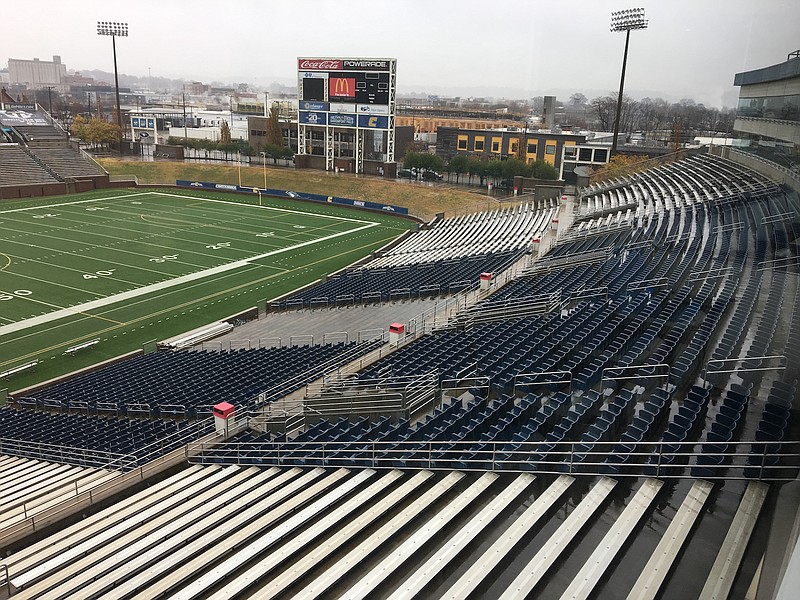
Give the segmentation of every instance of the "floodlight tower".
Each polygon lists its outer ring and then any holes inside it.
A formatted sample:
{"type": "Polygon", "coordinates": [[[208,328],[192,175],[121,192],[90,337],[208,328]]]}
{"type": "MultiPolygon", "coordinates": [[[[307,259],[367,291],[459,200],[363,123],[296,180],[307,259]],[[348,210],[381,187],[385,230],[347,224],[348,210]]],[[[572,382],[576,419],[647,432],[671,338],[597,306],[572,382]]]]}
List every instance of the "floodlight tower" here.
{"type": "Polygon", "coordinates": [[[112,43],[114,66],[115,87],[116,97],[116,110],[117,122],[119,129],[119,151],[122,152],[121,144],[123,128],[122,124],[118,75],[115,41],[117,36],[128,37],[128,23],[97,21],[97,35],[112,36],[112,43]]]}
{"type": "Polygon", "coordinates": [[[616,152],[620,123],[623,93],[625,75],[630,35],[631,30],[647,29],[648,22],[644,17],[644,8],[634,8],[611,13],[611,26],[610,31],[615,32],[626,31],[626,38],[617,105],[612,144],[611,153],[616,152]]]}

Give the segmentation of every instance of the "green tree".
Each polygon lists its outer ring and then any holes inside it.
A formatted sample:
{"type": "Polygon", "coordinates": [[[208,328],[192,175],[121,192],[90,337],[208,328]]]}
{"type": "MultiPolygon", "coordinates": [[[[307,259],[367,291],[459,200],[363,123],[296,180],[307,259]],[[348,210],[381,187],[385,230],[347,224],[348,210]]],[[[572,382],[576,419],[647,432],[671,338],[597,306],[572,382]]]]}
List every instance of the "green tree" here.
{"type": "Polygon", "coordinates": [[[537,160],[530,164],[531,170],[529,176],[538,179],[556,180],[558,178],[558,174],[553,166],[541,160],[537,160]]]}
{"type": "Polygon", "coordinates": [[[120,139],[120,129],[117,125],[94,118],[87,120],[78,115],[72,123],[72,130],[73,134],[84,142],[95,147],[106,145],[116,142],[120,139]]]}
{"type": "Polygon", "coordinates": [[[277,102],[272,105],[266,126],[266,146],[275,146],[279,148],[283,148],[285,144],[279,120],[280,105],[277,102]]]}
{"type": "Polygon", "coordinates": [[[220,144],[230,144],[232,139],[230,127],[227,121],[223,120],[220,126],[220,144]]]}
{"type": "Polygon", "coordinates": [[[457,154],[450,159],[449,166],[450,172],[456,173],[456,183],[458,183],[461,175],[467,173],[469,160],[467,156],[462,154],[457,154]]]}

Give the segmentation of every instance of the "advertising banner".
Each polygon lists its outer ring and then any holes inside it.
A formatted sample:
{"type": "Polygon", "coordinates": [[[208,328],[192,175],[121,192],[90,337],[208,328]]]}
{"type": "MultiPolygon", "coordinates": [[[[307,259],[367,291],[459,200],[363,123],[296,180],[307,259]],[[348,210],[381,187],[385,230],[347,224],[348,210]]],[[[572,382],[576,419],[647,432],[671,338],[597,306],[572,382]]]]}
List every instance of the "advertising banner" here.
{"type": "Polygon", "coordinates": [[[329,80],[329,98],[355,98],[356,94],[356,78],[330,77],[329,80]]]}
{"type": "Polygon", "coordinates": [[[299,120],[301,124],[318,125],[327,125],[327,113],[323,112],[299,111],[299,120]]]}
{"type": "Polygon", "coordinates": [[[298,71],[325,71],[342,70],[342,59],[321,59],[299,58],[298,61],[298,71]]]}
{"type": "Polygon", "coordinates": [[[313,101],[301,101],[299,105],[300,110],[309,111],[329,111],[329,103],[325,102],[313,101]]]}
{"type": "Polygon", "coordinates": [[[352,113],[356,112],[356,105],[348,103],[329,103],[329,108],[330,112],[341,113],[352,113]]]}
{"type": "MultiPolygon", "coordinates": [[[[409,215],[409,210],[404,207],[367,201],[356,200],[347,198],[317,194],[274,189],[266,189],[260,188],[261,192],[266,195],[293,199],[334,204],[382,211],[402,215],[409,215]]],[[[176,180],[176,186],[182,187],[244,192],[252,194],[256,188],[245,187],[229,184],[221,184],[209,182],[202,182],[187,180],[176,180]]]]}
{"type": "Polygon", "coordinates": [[[388,116],[377,116],[358,114],[358,127],[374,129],[388,129],[389,123],[388,116]]]}
{"type": "Polygon", "coordinates": [[[27,110],[18,109],[8,110],[0,111],[0,118],[5,126],[25,126],[48,125],[50,124],[42,114],[37,112],[31,112],[27,110]]]}
{"type": "Polygon", "coordinates": [[[369,71],[390,71],[390,65],[388,60],[352,59],[342,59],[342,69],[346,70],[369,71]]]}
{"type": "Polygon", "coordinates": [[[360,114],[376,114],[389,115],[389,109],[388,105],[357,104],[356,112],[360,114]]]}
{"type": "Polygon", "coordinates": [[[328,124],[332,126],[345,127],[356,127],[356,114],[351,114],[329,113],[328,116],[328,124]]]}

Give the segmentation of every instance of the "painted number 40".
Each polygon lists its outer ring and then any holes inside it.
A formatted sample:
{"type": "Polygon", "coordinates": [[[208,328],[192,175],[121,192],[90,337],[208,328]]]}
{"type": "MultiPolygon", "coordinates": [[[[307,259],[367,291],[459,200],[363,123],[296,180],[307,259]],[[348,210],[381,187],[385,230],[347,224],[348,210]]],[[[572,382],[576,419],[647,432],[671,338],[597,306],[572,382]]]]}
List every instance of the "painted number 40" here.
{"type": "Polygon", "coordinates": [[[100,277],[113,275],[114,269],[110,269],[108,270],[100,270],[93,273],[89,273],[83,274],[83,278],[88,280],[91,279],[96,279],[100,277]]]}

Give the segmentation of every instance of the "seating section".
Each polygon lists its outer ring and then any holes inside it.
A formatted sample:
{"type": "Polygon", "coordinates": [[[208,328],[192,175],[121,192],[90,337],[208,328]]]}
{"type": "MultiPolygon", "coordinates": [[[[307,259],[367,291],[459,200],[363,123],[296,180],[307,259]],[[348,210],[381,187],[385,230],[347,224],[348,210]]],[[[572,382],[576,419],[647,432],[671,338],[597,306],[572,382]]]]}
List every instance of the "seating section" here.
{"type": "Polygon", "coordinates": [[[27,456],[87,467],[105,467],[117,470],[127,470],[146,463],[154,458],[183,445],[212,429],[206,423],[199,428],[187,421],[165,420],[131,419],[73,414],[55,414],[0,406],[0,430],[4,451],[22,457],[27,456]],[[190,434],[188,438],[180,434],[184,431],[190,434]]]}
{"type": "Polygon", "coordinates": [[[51,183],[58,183],[59,181],[47,168],[24,150],[21,146],[13,145],[0,145],[0,163],[2,167],[0,171],[0,186],[11,185],[21,185],[51,183]]]}
{"type": "Polygon", "coordinates": [[[301,293],[273,304],[272,309],[349,305],[446,294],[476,286],[482,272],[498,273],[508,267],[530,248],[531,242],[550,226],[555,209],[536,210],[531,204],[519,206],[436,221],[430,226],[410,236],[397,246],[359,268],[351,269],[301,293]]]}
{"type": "MultiPolygon", "coordinates": [[[[181,470],[26,547],[16,548],[2,561],[15,597],[253,597],[440,598],[739,597],[760,577],[765,537],[750,543],[762,509],[776,504],[768,481],[797,478],[796,436],[797,388],[800,371],[800,287],[797,276],[800,203],[798,195],[718,157],[699,155],[581,191],[577,223],[550,251],[498,291],[453,316],[445,326],[398,348],[380,347],[357,372],[337,367],[378,347],[379,342],[216,352],[157,352],[85,375],[14,402],[38,410],[0,409],[0,444],[18,454],[52,452],[53,464],[29,464],[17,456],[0,456],[0,490],[14,489],[55,469],[77,478],[69,465],[141,464],[156,454],[209,432],[210,418],[187,424],[182,416],[206,416],[209,406],[223,399],[245,408],[251,424],[227,438],[209,435],[181,470]],[[303,412],[279,417],[261,405],[318,378],[329,400],[337,390],[415,390],[413,377],[439,384],[420,409],[381,415],[378,406],[349,395],[336,416],[327,419],[308,402],[303,412]]],[[[516,209],[466,218],[409,240],[368,268],[388,272],[456,259],[465,271],[499,253],[512,261],[542,214],[516,209]],[[459,256],[458,241],[501,234],[507,226],[519,233],[520,247],[471,248],[459,256]]],[[[350,291],[322,287],[327,298],[365,293],[354,284],[350,291]]],[[[14,499],[12,517],[20,526],[20,502],[14,499]]],[[[347,272],[342,280],[372,277],[347,272]]]]}
{"type": "Polygon", "coordinates": [[[307,346],[291,346],[218,352],[210,351],[189,352],[165,351],[140,356],[41,390],[35,396],[19,398],[19,406],[35,407],[41,409],[77,410],[118,415],[148,415],[156,417],[181,416],[209,416],[213,405],[223,401],[239,406],[261,404],[274,395],[285,394],[315,379],[326,369],[356,357],[374,347],[375,342],[307,346]]]}
{"type": "MultiPolygon", "coordinates": [[[[619,200],[634,198],[638,204],[630,227],[599,228],[583,235],[570,235],[524,274],[453,321],[452,325],[419,339],[364,369],[358,376],[361,381],[391,382],[393,378],[436,374],[440,382],[483,381],[470,403],[455,402],[418,424],[347,419],[318,423],[293,440],[270,438],[256,462],[290,464],[411,466],[429,461],[442,468],[519,468],[557,472],[567,467],[562,442],[575,443],[568,467],[613,475],[630,472],[658,476],[690,473],[711,478],[724,476],[729,453],[752,454],[736,461],[737,473],[753,475],[768,448],[774,455],[792,422],[787,400],[777,401],[778,390],[791,390],[795,379],[781,380],[783,370],[769,371],[763,357],[792,350],[797,331],[795,310],[800,289],[782,268],[767,270],[759,267],[778,257],[796,254],[798,198],[720,158],[693,157],[615,187],[619,200]],[[543,313],[512,317],[515,304],[549,293],[559,301],[543,313]],[[743,356],[744,386],[730,372],[729,358],[743,356]],[[756,428],[758,444],[741,445],[742,433],[756,428]],[[780,331],[779,323],[789,323],[788,334],[780,331]],[[752,316],[755,304],[762,305],[757,318],[752,316]],[[699,457],[692,445],[703,442],[699,457]],[[772,386],[770,392],[755,393],[764,386],[772,386]],[[702,357],[715,357],[708,366],[702,357]]],[[[769,458],[769,466],[785,466],[779,458],[769,458]]],[[[248,452],[237,446],[233,452],[240,458],[248,452]]]]}
{"type": "Polygon", "coordinates": [[[22,135],[26,142],[61,141],[67,140],[64,132],[51,125],[17,125],[13,128],[22,135]]]}
{"type": "Polygon", "coordinates": [[[474,286],[482,272],[500,272],[520,256],[519,252],[493,253],[396,267],[351,269],[297,295],[273,304],[272,308],[284,308],[337,306],[415,298],[453,293],[474,286]]]}
{"type": "Polygon", "coordinates": [[[368,263],[367,268],[386,268],[493,253],[511,252],[529,247],[532,239],[550,227],[551,219],[556,213],[554,209],[537,210],[530,203],[519,206],[440,220],[407,239],[381,256],[368,263]]]}
{"type": "Polygon", "coordinates": [[[45,164],[62,178],[77,177],[91,177],[104,176],[106,173],[101,170],[94,164],[85,158],[78,152],[70,148],[32,148],[32,152],[45,164]]]}

